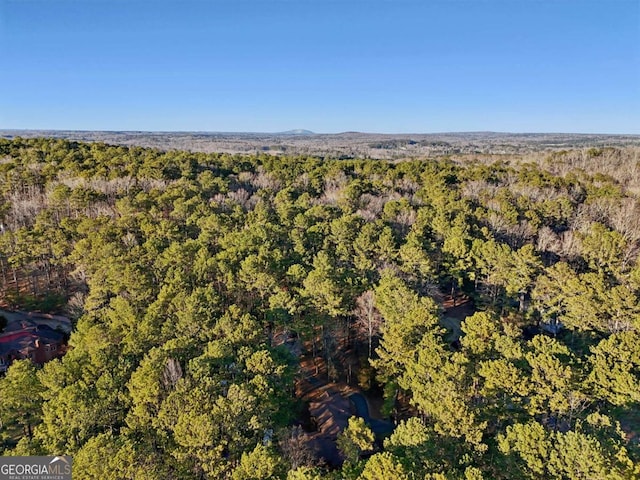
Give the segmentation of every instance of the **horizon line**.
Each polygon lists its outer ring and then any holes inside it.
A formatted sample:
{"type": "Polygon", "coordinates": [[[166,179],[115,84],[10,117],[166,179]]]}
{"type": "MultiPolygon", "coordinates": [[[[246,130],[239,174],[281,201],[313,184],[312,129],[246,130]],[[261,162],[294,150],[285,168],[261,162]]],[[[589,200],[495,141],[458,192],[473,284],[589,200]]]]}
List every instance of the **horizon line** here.
{"type": "Polygon", "coordinates": [[[264,131],[227,131],[205,130],[143,130],[99,129],[71,129],[49,128],[0,128],[0,132],[39,132],[80,133],[118,133],[172,134],[213,134],[236,135],[285,135],[294,137],[315,136],[323,136],[353,134],[370,135],[464,135],[475,134],[520,135],[566,135],[589,136],[627,136],[640,137],[640,133],[580,132],[556,131],[508,131],[486,130],[473,130],[418,132],[380,132],[351,130],[335,132],[319,132],[303,129],[296,129],[272,132],[264,131]]]}

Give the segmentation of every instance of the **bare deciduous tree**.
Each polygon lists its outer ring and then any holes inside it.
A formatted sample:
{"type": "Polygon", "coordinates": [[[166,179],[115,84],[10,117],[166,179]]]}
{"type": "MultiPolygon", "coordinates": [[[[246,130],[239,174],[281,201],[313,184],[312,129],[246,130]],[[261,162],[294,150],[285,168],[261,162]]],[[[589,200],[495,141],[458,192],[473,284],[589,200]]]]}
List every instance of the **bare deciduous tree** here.
{"type": "Polygon", "coordinates": [[[178,360],[173,358],[168,358],[164,369],[162,375],[162,383],[164,387],[167,391],[173,388],[177,383],[179,379],[183,377],[183,372],[180,364],[178,360]]]}
{"type": "Polygon", "coordinates": [[[304,466],[313,466],[316,462],[316,458],[314,452],[309,445],[309,438],[299,425],[287,429],[282,435],[279,444],[280,449],[284,457],[291,466],[291,471],[304,466]]]}
{"type": "Polygon", "coordinates": [[[356,307],[354,311],[354,314],[356,318],[355,326],[358,333],[366,335],[368,346],[368,358],[371,358],[372,354],[373,336],[378,334],[382,320],[381,316],[375,307],[375,301],[373,291],[366,291],[356,299],[356,307]]]}

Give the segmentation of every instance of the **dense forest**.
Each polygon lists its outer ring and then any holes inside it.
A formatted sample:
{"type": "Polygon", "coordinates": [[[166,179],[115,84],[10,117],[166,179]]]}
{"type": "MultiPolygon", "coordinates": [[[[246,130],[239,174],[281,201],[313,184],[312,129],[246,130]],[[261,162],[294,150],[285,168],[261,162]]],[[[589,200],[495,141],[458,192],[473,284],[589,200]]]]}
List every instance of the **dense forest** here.
{"type": "Polygon", "coordinates": [[[15,361],[0,380],[0,455],[72,454],[75,479],[366,479],[640,479],[640,147],[583,148],[524,156],[467,156],[399,161],[353,160],[170,151],[61,140],[16,138],[0,141],[0,283],[4,307],[67,312],[75,321],[66,356],[39,366],[27,360],[15,361]],[[382,435],[355,414],[335,440],[343,462],[322,461],[305,441],[305,402],[298,390],[310,378],[325,385],[347,385],[362,393],[393,428],[382,435]],[[463,306],[463,318],[450,314],[463,306]]]}

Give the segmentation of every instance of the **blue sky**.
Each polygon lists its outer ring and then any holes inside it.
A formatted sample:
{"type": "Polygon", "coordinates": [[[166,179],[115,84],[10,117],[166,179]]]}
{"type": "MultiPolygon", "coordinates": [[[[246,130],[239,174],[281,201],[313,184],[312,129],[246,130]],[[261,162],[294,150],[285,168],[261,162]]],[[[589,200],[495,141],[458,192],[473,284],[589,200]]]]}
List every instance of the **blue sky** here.
{"type": "Polygon", "coordinates": [[[403,133],[462,131],[640,133],[640,0],[450,0],[446,1],[366,0],[0,0],[0,128],[111,130],[279,131],[300,128],[321,132],[357,131],[403,133]]]}

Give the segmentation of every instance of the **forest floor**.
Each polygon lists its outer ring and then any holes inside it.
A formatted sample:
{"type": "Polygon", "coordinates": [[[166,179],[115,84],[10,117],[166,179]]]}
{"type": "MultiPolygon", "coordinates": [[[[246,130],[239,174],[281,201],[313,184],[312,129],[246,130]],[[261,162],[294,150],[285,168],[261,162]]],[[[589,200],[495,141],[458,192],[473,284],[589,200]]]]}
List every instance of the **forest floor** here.
{"type": "Polygon", "coordinates": [[[473,315],[476,311],[475,306],[470,298],[466,297],[456,297],[455,307],[452,297],[446,296],[442,304],[442,307],[444,312],[440,321],[441,325],[449,330],[446,339],[450,343],[458,340],[462,334],[461,327],[462,321],[469,316],[473,315]]]}
{"type": "Polygon", "coordinates": [[[44,271],[34,270],[28,273],[23,270],[18,270],[14,280],[13,275],[8,273],[5,266],[4,274],[0,278],[0,308],[10,310],[16,310],[20,309],[48,313],[63,313],[66,306],[66,300],[75,293],[85,289],[79,283],[69,279],[67,273],[51,272],[49,278],[44,271]]]}

